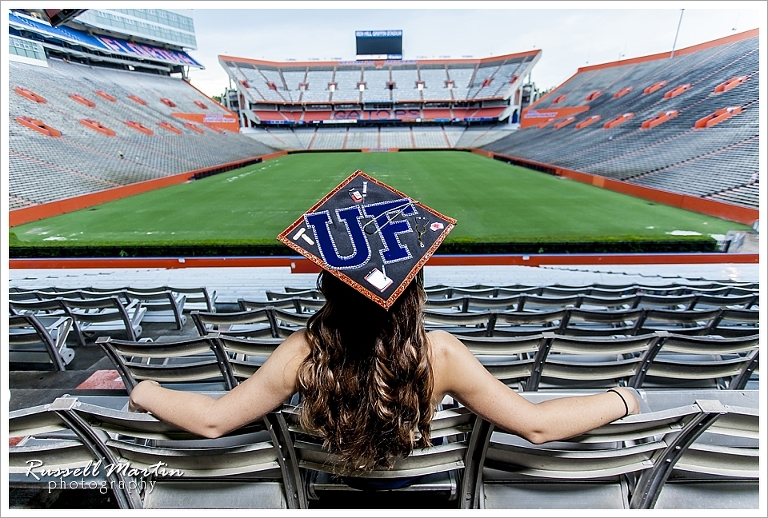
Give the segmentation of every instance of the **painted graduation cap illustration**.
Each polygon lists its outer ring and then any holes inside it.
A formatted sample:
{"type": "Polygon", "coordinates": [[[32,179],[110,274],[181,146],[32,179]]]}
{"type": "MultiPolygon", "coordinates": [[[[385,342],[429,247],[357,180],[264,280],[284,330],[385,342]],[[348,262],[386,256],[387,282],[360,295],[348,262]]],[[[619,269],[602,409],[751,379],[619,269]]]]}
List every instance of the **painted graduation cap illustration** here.
{"type": "Polygon", "coordinates": [[[295,250],[386,309],[390,307],[455,226],[456,220],[445,216],[364,173],[358,170],[342,182],[278,236],[278,240],[295,250]]]}

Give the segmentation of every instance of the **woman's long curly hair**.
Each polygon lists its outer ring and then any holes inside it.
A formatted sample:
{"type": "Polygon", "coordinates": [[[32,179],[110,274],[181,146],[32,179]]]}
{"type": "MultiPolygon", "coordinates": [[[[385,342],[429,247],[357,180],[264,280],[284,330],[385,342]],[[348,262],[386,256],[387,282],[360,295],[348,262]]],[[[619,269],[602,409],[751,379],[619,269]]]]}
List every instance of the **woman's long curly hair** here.
{"type": "Polygon", "coordinates": [[[430,447],[430,424],[434,411],[432,403],[433,378],[422,314],[425,298],[421,271],[388,311],[384,309],[329,273],[323,270],[318,279],[318,286],[327,302],[307,323],[307,337],[312,351],[300,367],[298,378],[299,390],[305,399],[300,422],[305,429],[314,431],[324,438],[324,446],[340,455],[346,472],[392,466],[394,459],[409,455],[415,447],[430,447]]]}

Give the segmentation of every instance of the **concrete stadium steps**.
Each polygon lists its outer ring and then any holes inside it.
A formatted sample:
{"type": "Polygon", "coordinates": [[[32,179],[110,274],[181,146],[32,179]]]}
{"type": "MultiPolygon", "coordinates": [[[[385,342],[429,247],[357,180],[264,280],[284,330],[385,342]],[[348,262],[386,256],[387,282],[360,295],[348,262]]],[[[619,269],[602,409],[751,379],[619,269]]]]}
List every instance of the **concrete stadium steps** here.
{"type": "Polygon", "coordinates": [[[745,186],[736,188],[732,190],[711,195],[711,198],[731,203],[748,206],[759,207],[759,199],[760,189],[759,184],[755,183],[745,186]]]}
{"type": "Polygon", "coordinates": [[[378,128],[362,128],[350,127],[348,129],[344,149],[352,149],[375,148],[379,148],[379,132],[378,128]]]}
{"type": "MultiPolygon", "coordinates": [[[[759,154],[759,144],[757,136],[748,140],[704,156],[691,159],[679,165],[672,166],[631,179],[632,183],[665,190],[677,192],[684,191],[703,197],[744,186],[749,182],[752,174],[758,171],[757,158],[759,154]],[[710,177],[706,181],[702,181],[702,176],[710,177]]],[[[745,201],[741,204],[751,205],[745,201]]]]}
{"type": "Polygon", "coordinates": [[[463,148],[476,148],[489,145],[490,143],[508,136],[513,132],[518,130],[507,124],[502,123],[489,127],[468,127],[462,134],[456,143],[456,147],[463,148]]]}
{"type": "Polygon", "coordinates": [[[400,128],[382,127],[378,131],[379,143],[376,147],[387,148],[398,148],[396,149],[406,148],[421,147],[418,143],[417,138],[417,131],[412,128],[407,132],[400,128]],[[414,141],[418,144],[414,146],[414,141]]]}
{"type": "Polygon", "coordinates": [[[412,131],[414,143],[415,143],[416,147],[435,148],[448,148],[448,142],[442,127],[432,127],[430,128],[420,128],[412,131]]]}
{"type": "Polygon", "coordinates": [[[330,128],[300,127],[296,128],[284,127],[250,128],[245,129],[242,134],[270,148],[284,150],[335,149],[391,148],[400,149],[443,149],[479,147],[503,138],[518,130],[505,123],[500,123],[493,126],[475,126],[463,127],[443,125],[435,126],[395,127],[354,127],[330,128]]]}

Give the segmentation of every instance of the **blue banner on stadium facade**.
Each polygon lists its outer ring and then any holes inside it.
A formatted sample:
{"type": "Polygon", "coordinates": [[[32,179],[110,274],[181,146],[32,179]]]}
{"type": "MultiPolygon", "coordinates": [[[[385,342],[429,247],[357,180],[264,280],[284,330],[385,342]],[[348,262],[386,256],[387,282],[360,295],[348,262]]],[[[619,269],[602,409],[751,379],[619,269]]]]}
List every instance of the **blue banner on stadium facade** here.
{"type": "Polygon", "coordinates": [[[9,18],[10,25],[19,28],[24,28],[72,43],[82,45],[92,49],[110,53],[154,60],[166,63],[191,66],[203,69],[203,66],[183,51],[168,50],[155,46],[130,42],[124,39],[102,36],[95,36],[79,30],[63,26],[53,27],[44,22],[10,13],[9,18]]]}

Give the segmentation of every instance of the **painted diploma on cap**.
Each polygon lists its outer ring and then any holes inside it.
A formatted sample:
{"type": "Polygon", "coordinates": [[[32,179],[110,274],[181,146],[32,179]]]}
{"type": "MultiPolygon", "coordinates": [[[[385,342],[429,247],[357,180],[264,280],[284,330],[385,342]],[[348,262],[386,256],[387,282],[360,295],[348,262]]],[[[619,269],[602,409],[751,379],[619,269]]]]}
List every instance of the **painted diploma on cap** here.
{"type": "Polygon", "coordinates": [[[278,236],[279,240],[343,281],[387,310],[437,249],[456,223],[454,219],[443,215],[419,202],[358,170],[342,182],[278,236]]]}

